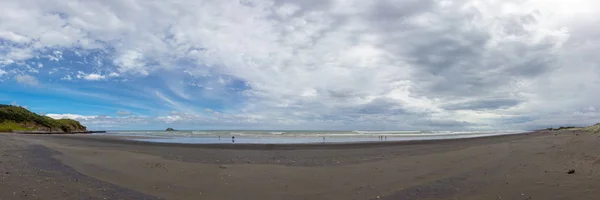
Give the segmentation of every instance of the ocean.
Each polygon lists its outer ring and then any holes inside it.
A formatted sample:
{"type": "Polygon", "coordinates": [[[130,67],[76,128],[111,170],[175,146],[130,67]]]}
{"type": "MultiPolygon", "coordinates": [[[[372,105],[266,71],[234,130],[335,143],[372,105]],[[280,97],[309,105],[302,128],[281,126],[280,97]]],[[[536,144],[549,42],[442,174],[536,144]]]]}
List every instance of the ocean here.
{"type": "Polygon", "coordinates": [[[311,131],[269,130],[201,130],[194,131],[190,130],[188,131],[109,131],[105,133],[94,134],[97,135],[125,136],[124,138],[141,141],[164,143],[212,144],[226,144],[230,143],[243,144],[290,144],[313,143],[345,143],[368,142],[397,141],[432,140],[470,138],[524,133],[528,131],[518,130],[490,131],[357,131],[311,131]]]}

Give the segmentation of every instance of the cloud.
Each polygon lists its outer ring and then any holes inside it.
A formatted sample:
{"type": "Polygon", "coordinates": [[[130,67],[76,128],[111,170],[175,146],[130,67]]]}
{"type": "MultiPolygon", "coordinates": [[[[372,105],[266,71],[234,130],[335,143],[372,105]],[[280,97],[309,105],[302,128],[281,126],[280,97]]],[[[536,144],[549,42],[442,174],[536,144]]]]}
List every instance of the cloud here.
{"type": "Polygon", "coordinates": [[[97,118],[99,116],[90,116],[75,114],[47,114],[45,115],[54,119],[66,119],[83,120],[88,120],[97,118]]]}
{"type": "Polygon", "coordinates": [[[86,80],[95,81],[102,80],[106,78],[104,75],[97,74],[91,73],[93,74],[88,74],[82,77],[82,78],[86,80]]]}
{"type": "MultiPolygon", "coordinates": [[[[98,116],[85,115],[71,114],[47,114],[45,115],[55,119],[72,119],[77,120],[84,125],[90,130],[114,130],[125,127],[129,127],[132,125],[138,126],[143,125],[154,125],[160,122],[152,118],[140,116],[127,116],[115,117],[98,115],[98,116]]],[[[162,127],[154,127],[158,128],[162,129],[162,127]]]]}
{"type": "Polygon", "coordinates": [[[179,104],[180,103],[173,101],[175,100],[172,100],[164,95],[160,92],[159,91],[155,91],[155,95],[165,102],[172,106],[173,107],[177,109],[178,108],[182,108],[184,107],[179,104]]]}
{"type": "Polygon", "coordinates": [[[443,106],[443,108],[447,109],[448,110],[490,110],[508,108],[516,106],[521,102],[520,100],[512,99],[506,99],[498,98],[496,99],[483,99],[475,101],[469,101],[460,103],[456,103],[443,106]]]}
{"type": "MultiPolygon", "coordinates": [[[[599,3],[592,0],[556,1],[551,4],[541,0],[507,1],[439,1],[435,0],[329,1],[295,1],[291,0],[178,2],[120,1],[110,2],[93,0],[74,3],[29,0],[25,2],[9,0],[0,3],[7,11],[0,14],[0,64],[8,74],[24,74],[14,78],[21,84],[39,85],[38,80],[54,80],[67,77],[88,80],[115,80],[115,93],[125,88],[150,94],[157,105],[165,105],[171,109],[188,115],[163,113],[159,116],[144,118],[129,118],[135,122],[154,120],[193,124],[194,120],[210,122],[199,110],[208,107],[220,111],[210,117],[228,117],[230,124],[272,127],[314,127],[348,129],[358,128],[373,129],[422,129],[435,127],[457,129],[529,128],[549,124],[548,116],[559,118],[555,123],[579,121],[588,116],[575,113],[589,107],[600,107],[594,95],[600,88],[599,46],[600,29],[593,26],[598,19],[599,3]],[[46,62],[38,75],[25,67],[28,62],[43,58],[46,62]],[[69,69],[52,71],[55,65],[68,63],[69,69]],[[251,121],[241,116],[252,116],[251,121]]],[[[97,118],[108,123],[113,118],[97,118]]]]}
{"type": "Polygon", "coordinates": [[[130,50],[124,53],[114,61],[115,63],[119,68],[118,68],[120,72],[127,72],[135,74],[145,75],[149,75],[148,74],[147,68],[146,70],[147,65],[144,61],[143,54],[139,52],[130,50]]]}
{"type": "Polygon", "coordinates": [[[116,114],[119,115],[130,115],[133,114],[129,111],[117,111],[116,114]]]}
{"type": "Polygon", "coordinates": [[[63,77],[62,76],[61,80],[65,80],[68,81],[72,80],[72,77],[69,75],[67,75],[63,77]]]}
{"type": "Polygon", "coordinates": [[[18,83],[31,86],[36,86],[40,85],[38,80],[34,77],[29,75],[19,75],[15,76],[15,79],[18,83]]]}

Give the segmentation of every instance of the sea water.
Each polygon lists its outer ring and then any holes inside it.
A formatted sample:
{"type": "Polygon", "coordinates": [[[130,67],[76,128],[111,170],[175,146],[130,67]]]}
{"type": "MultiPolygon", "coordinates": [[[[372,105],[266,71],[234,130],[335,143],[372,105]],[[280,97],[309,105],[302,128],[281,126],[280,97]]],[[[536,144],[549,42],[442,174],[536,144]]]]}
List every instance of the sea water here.
{"type": "Polygon", "coordinates": [[[187,131],[110,131],[109,132],[95,135],[129,136],[124,138],[141,141],[164,143],[212,144],[228,144],[232,143],[241,144],[289,144],[312,143],[346,143],[369,142],[394,141],[432,140],[449,139],[455,139],[481,137],[525,133],[527,131],[519,130],[489,131],[300,131],[278,130],[192,130],[187,131]]]}

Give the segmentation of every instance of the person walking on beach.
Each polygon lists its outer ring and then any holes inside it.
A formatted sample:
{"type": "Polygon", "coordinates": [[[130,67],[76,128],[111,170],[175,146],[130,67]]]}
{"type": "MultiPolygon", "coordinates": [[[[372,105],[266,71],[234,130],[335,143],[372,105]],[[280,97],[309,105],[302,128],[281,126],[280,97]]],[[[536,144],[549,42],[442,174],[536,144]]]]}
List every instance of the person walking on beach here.
{"type": "Polygon", "coordinates": [[[235,143],[235,136],[232,136],[232,143],[235,143]]]}

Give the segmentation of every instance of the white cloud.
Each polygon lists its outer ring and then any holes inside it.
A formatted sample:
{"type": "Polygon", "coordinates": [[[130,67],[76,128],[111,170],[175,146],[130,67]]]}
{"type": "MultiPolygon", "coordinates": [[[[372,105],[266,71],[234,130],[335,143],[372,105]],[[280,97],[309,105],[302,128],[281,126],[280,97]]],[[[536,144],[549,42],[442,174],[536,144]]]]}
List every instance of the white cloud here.
{"type": "MultiPolygon", "coordinates": [[[[428,1],[401,0],[365,1],[254,1],[243,3],[236,1],[117,1],[111,2],[95,0],[75,2],[22,1],[9,0],[0,2],[5,11],[0,14],[0,38],[16,44],[0,46],[0,66],[34,58],[42,50],[50,48],[64,49],[75,48],[84,50],[98,49],[108,52],[109,65],[77,72],[76,79],[101,80],[113,77],[132,79],[148,76],[165,77],[165,92],[151,91],[154,96],[179,112],[194,108],[195,103],[182,103],[177,100],[193,101],[200,95],[225,96],[230,93],[242,96],[244,101],[226,111],[228,115],[260,116],[256,123],[314,126],[355,126],[371,128],[417,128],[421,127],[464,128],[533,127],[546,124],[540,120],[554,113],[563,113],[562,122],[574,122],[586,116],[573,114],[586,107],[600,107],[594,95],[600,88],[600,71],[596,54],[600,48],[598,36],[600,30],[594,26],[599,19],[600,3],[591,0],[561,1],[526,0],[522,1],[428,1]],[[232,79],[243,82],[246,91],[227,91],[232,79]],[[205,82],[182,83],[184,72],[205,82]],[[201,85],[202,93],[186,91],[186,85],[201,85]]],[[[29,74],[15,78],[20,84],[39,85],[37,79],[29,74]]],[[[59,50],[43,56],[55,61],[64,60],[59,50]]],[[[178,115],[164,117],[173,120],[182,118],[178,115]]]]}
{"type": "Polygon", "coordinates": [[[0,33],[0,38],[3,39],[17,43],[27,43],[31,40],[28,38],[10,31],[3,31],[1,32],[0,33]]]}
{"type": "Polygon", "coordinates": [[[158,91],[154,91],[154,93],[159,99],[160,100],[164,102],[171,108],[174,110],[181,111],[188,111],[190,112],[196,109],[192,108],[188,107],[190,106],[186,106],[179,102],[169,97],[158,91]]]}
{"type": "Polygon", "coordinates": [[[281,6],[275,11],[280,17],[286,18],[294,14],[300,10],[301,9],[297,6],[293,4],[286,3],[281,6]]]}
{"type": "Polygon", "coordinates": [[[97,118],[99,116],[90,116],[75,114],[47,114],[45,115],[54,119],[66,119],[83,120],[88,120],[97,118]]]}
{"type": "Polygon", "coordinates": [[[0,70],[0,77],[7,74],[7,72],[1,69],[0,70]]]}
{"type": "Polygon", "coordinates": [[[37,86],[39,85],[39,81],[34,77],[29,75],[17,75],[15,78],[16,81],[21,84],[33,86],[37,86]]]}
{"type": "MultiPolygon", "coordinates": [[[[77,74],[74,76],[78,79],[82,79],[92,81],[97,81],[106,79],[106,76],[98,73],[90,73],[88,74],[82,71],[77,71],[77,74]]],[[[67,78],[70,78],[70,75],[66,75],[67,79],[65,80],[70,80],[67,78]]]]}
{"type": "Polygon", "coordinates": [[[65,80],[69,81],[73,79],[72,78],[70,75],[67,75],[63,77],[62,76],[61,80],[65,80]]]}
{"type": "Polygon", "coordinates": [[[103,75],[92,73],[90,74],[88,74],[82,77],[83,79],[92,81],[96,81],[105,79],[106,77],[103,75]]]}
{"type": "Polygon", "coordinates": [[[139,52],[130,50],[128,51],[127,51],[115,60],[115,64],[120,67],[119,70],[121,72],[127,72],[131,73],[144,75],[148,75],[148,72],[146,68],[148,67],[146,63],[144,63],[144,61],[143,54],[139,52]]]}

